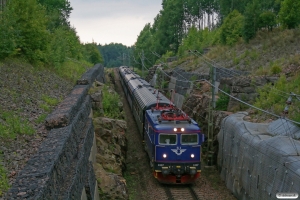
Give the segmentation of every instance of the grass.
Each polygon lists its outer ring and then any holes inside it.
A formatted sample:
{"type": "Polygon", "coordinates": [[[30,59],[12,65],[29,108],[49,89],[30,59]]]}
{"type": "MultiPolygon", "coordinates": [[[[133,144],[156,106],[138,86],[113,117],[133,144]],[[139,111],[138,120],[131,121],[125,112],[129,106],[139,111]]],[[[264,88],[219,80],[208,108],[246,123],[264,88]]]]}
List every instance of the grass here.
{"type": "Polygon", "coordinates": [[[83,74],[90,68],[94,65],[88,62],[84,61],[68,60],[62,66],[56,67],[54,68],[54,72],[61,77],[71,81],[75,83],[81,76],[83,74]]]}
{"type": "Polygon", "coordinates": [[[39,105],[40,107],[41,108],[48,113],[52,110],[51,107],[55,106],[61,101],[55,98],[50,97],[46,95],[44,95],[43,94],[42,99],[45,103],[42,103],[39,105]]]}
{"type": "Polygon", "coordinates": [[[50,97],[46,95],[43,95],[42,98],[42,100],[46,102],[48,105],[52,106],[56,106],[59,102],[59,100],[55,98],[50,97]]]}
{"type": "Polygon", "coordinates": [[[136,189],[137,187],[136,188],[137,183],[135,178],[134,176],[136,175],[131,175],[130,172],[126,171],[125,170],[124,176],[128,190],[129,192],[130,190],[129,196],[129,200],[131,200],[138,199],[136,195],[137,195],[136,189]]]}
{"type": "Polygon", "coordinates": [[[9,182],[8,177],[7,177],[5,168],[1,165],[1,157],[0,160],[0,198],[9,188],[9,182]]]}
{"type": "Polygon", "coordinates": [[[31,135],[35,133],[35,131],[34,129],[27,119],[23,119],[15,113],[11,111],[2,111],[0,108],[0,137],[7,138],[15,138],[17,134],[22,134],[31,135]]]}
{"type": "Polygon", "coordinates": [[[44,122],[48,114],[44,113],[45,114],[42,114],[34,121],[39,124],[40,123],[44,122]]]}

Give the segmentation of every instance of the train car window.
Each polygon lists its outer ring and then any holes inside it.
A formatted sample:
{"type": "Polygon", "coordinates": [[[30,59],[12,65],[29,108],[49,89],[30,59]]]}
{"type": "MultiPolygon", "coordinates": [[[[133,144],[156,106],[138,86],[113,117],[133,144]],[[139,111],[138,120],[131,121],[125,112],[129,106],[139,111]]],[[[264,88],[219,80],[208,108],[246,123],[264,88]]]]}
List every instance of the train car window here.
{"type": "Polygon", "coordinates": [[[181,137],[181,144],[191,145],[198,144],[198,134],[182,134],[181,137]]]}
{"type": "Polygon", "coordinates": [[[168,145],[176,145],[177,143],[177,135],[175,134],[160,134],[159,137],[159,144],[168,145]]]}

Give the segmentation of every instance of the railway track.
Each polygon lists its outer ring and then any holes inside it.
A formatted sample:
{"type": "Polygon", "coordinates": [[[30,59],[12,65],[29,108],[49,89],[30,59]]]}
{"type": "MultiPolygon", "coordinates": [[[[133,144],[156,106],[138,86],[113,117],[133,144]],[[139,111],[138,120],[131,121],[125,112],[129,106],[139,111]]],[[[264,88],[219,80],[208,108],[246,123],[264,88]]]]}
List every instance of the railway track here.
{"type": "Polygon", "coordinates": [[[200,199],[197,195],[197,194],[194,189],[193,186],[176,185],[174,186],[167,185],[163,186],[165,191],[168,198],[168,200],[183,200],[181,199],[190,200],[200,200],[200,199]]]}
{"type": "Polygon", "coordinates": [[[202,176],[192,185],[165,185],[158,182],[153,176],[150,168],[149,161],[141,141],[142,140],[138,131],[137,126],[134,120],[130,110],[121,85],[119,79],[117,68],[114,73],[116,91],[121,95],[125,113],[127,114],[127,124],[128,128],[127,132],[128,146],[127,157],[126,161],[127,165],[127,173],[129,177],[127,183],[128,191],[130,195],[130,199],[135,200],[213,200],[220,199],[233,200],[237,200],[231,195],[227,194],[223,194],[225,189],[217,191],[213,187],[206,183],[208,181],[202,176]]]}

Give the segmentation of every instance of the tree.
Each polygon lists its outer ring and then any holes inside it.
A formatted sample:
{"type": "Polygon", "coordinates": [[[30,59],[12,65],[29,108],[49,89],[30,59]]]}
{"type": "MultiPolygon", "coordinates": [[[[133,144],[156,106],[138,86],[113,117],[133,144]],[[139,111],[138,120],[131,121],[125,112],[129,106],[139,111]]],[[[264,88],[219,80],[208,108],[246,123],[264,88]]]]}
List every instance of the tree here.
{"type": "Polygon", "coordinates": [[[47,17],[49,18],[49,22],[48,27],[50,30],[54,30],[56,28],[60,26],[69,26],[69,19],[71,12],[73,9],[70,4],[69,0],[38,0],[38,2],[46,8],[47,17]]]}
{"type": "Polygon", "coordinates": [[[83,45],[85,50],[85,60],[86,60],[94,64],[101,63],[103,62],[103,59],[97,47],[97,44],[95,43],[88,43],[83,45]]]}
{"type": "Polygon", "coordinates": [[[242,34],[244,23],[244,18],[237,10],[233,10],[225,19],[224,22],[220,28],[220,39],[221,43],[231,45],[235,44],[242,36],[242,34]]]}
{"type": "Polygon", "coordinates": [[[272,30],[272,29],[276,24],[276,16],[273,12],[269,11],[264,11],[266,12],[261,13],[259,17],[259,28],[265,28],[265,27],[269,29],[267,30],[272,30]]]}
{"type": "Polygon", "coordinates": [[[103,45],[98,45],[97,47],[102,56],[102,57],[104,61],[104,66],[109,68],[112,67],[118,67],[124,65],[129,65],[132,48],[119,43],[111,43],[101,46],[103,45]]]}
{"type": "Polygon", "coordinates": [[[15,54],[24,55],[29,61],[45,61],[46,57],[45,50],[47,49],[49,33],[46,28],[47,20],[45,16],[45,11],[44,7],[37,3],[36,0],[28,0],[24,1],[9,1],[5,10],[2,15],[1,21],[8,21],[4,22],[5,26],[1,25],[0,28],[1,36],[5,36],[6,40],[2,40],[0,45],[5,47],[5,52],[2,51],[2,56],[17,55],[15,54]]]}
{"type": "Polygon", "coordinates": [[[258,0],[253,0],[253,2],[247,4],[246,9],[244,14],[245,20],[244,19],[243,36],[244,40],[247,42],[255,36],[259,26],[259,17],[261,13],[261,11],[258,0]]]}
{"type": "Polygon", "coordinates": [[[291,29],[297,27],[300,23],[300,1],[298,0],[285,0],[281,2],[281,7],[279,13],[279,21],[285,29],[286,28],[291,29]]]}

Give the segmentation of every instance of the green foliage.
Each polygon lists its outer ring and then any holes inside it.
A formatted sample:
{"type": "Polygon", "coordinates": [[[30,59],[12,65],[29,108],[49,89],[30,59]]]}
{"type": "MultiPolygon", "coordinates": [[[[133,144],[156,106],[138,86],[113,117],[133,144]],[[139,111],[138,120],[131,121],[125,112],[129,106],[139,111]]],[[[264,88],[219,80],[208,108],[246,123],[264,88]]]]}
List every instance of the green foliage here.
{"type": "Polygon", "coordinates": [[[40,115],[35,121],[35,122],[39,124],[40,123],[44,122],[48,114],[44,113],[40,115]]]}
{"type": "Polygon", "coordinates": [[[46,8],[47,18],[49,19],[48,28],[50,30],[54,30],[62,26],[68,26],[69,24],[68,20],[72,10],[73,10],[71,6],[70,5],[70,1],[68,0],[38,0],[38,2],[46,8]]]}
{"type": "Polygon", "coordinates": [[[51,109],[49,105],[47,104],[40,104],[39,107],[40,105],[40,109],[41,107],[44,111],[49,112],[51,111],[51,109]]]}
{"type": "Polygon", "coordinates": [[[75,60],[71,59],[67,60],[69,61],[64,62],[61,66],[55,67],[54,71],[61,77],[72,81],[75,83],[81,76],[82,74],[86,72],[86,70],[93,66],[92,65],[86,61],[83,61],[79,62],[75,60]]]}
{"type": "MultiPolygon", "coordinates": [[[[156,64],[159,64],[163,62],[164,63],[166,63],[168,58],[175,56],[175,53],[171,51],[168,51],[160,57],[156,62],[156,64]]],[[[165,65],[162,67],[167,67],[165,65]]]]}
{"type": "Polygon", "coordinates": [[[48,54],[47,63],[51,65],[52,65],[57,68],[57,67],[61,67],[61,65],[65,62],[67,58],[82,59],[82,53],[81,53],[83,48],[80,44],[80,42],[75,30],[75,29],[64,27],[60,27],[56,29],[55,29],[49,38],[49,44],[47,50],[47,56],[48,54]]]}
{"type": "Polygon", "coordinates": [[[119,105],[120,99],[119,95],[109,88],[109,86],[105,85],[104,85],[102,89],[103,95],[102,106],[103,104],[104,116],[106,117],[116,119],[120,119],[120,118],[122,115],[119,109],[119,105]]]}
{"type": "MultiPolygon", "coordinates": [[[[227,109],[230,98],[229,96],[224,94],[225,93],[221,93],[219,97],[216,102],[216,110],[221,110],[226,111],[227,109]]],[[[226,88],[223,90],[227,93],[231,92],[230,91],[230,89],[226,88]]]]}
{"type": "Polygon", "coordinates": [[[103,63],[103,59],[97,47],[96,43],[88,43],[84,45],[83,46],[85,50],[84,54],[85,60],[86,60],[91,63],[95,64],[99,63],[103,63]]]}
{"type": "MultiPolygon", "coordinates": [[[[0,198],[9,188],[9,180],[6,174],[6,171],[2,165],[0,164],[0,198]]],[[[1,164],[1,157],[0,158],[0,162],[1,164]]],[[[1,156],[1,151],[0,150],[0,154],[1,156]]]]}
{"type": "Polygon", "coordinates": [[[5,45],[7,43],[6,47],[14,47],[16,49],[11,49],[8,51],[13,53],[11,54],[0,52],[1,57],[7,56],[14,55],[16,50],[20,54],[24,55],[27,59],[33,62],[44,62],[46,58],[45,50],[47,49],[49,33],[46,28],[47,23],[47,19],[45,16],[45,11],[44,7],[37,3],[36,0],[28,0],[26,1],[9,1],[6,8],[3,13],[3,17],[0,23],[1,25],[3,20],[7,20],[12,23],[7,25],[9,26],[5,27],[1,26],[0,32],[5,36],[7,36],[3,38],[9,38],[8,33],[13,38],[8,40],[10,42],[3,41],[5,45]]]}
{"type": "Polygon", "coordinates": [[[28,60],[33,61],[45,61],[45,53],[44,51],[47,47],[47,40],[49,35],[46,29],[47,20],[45,16],[45,12],[43,7],[34,0],[29,0],[27,1],[9,1],[0,19],[0,31],[1,35],[0,50],[0,58],[4,58],[8,56],[12,56],[17,54],[21,54],[25,56],[28,60]]]}
{"type": "Polygon", "coordinates": [[[187,35],[183,40],[180,46],[179,45],[178,54],[180,56],[185,56],[188,51],[191,50],[196,50],[200,52],[202,52],[204,48],[208,47],[214,44],[218,44],[219,42],[219,34],[218,30],[210,30],[207,28],[206,28],[203,30],[197,30],[197,28],[193,26],[194,27],[190,28],[187,35]]]}
{"type": "Polygon", "coordinates": [[[132,52],[132,47],[128,47],[122,44],[116,43],[111,43],[101,46],[103,45],[98,45],[97,47],[101,54],[103,58],[104,66],[108,68],[117,67],[124,65],[126,65],[128,66],[132,64],[133,62],[134,61],[130,60],[132,52]]]}
{"type": "Polygon", "coordinates": [[[281,2],[281,6],[279,14],[279,21],[283,26],[285,28],[291,29],[297,27],[300,23],[300,1],[298,0],[284,0],[281,2]]]}
{"type": "Polygon", "coordinates": [[[154,56],[150,50],[151,48],[152,50],[155,42],[154,38],[157,36],[153,36],[153,29],[149,23],[145,25],[143,29],[138,36],[137,41],[136,41],[133,53],[134,59],[135,57],[135,62],[137,62],[141,64],[133,63],[135,67],[141,69],[142,67],[141,59],[142,57],[142,53],[144,53],[144,55],[147,59],[148,60],[144,62],[144,65],[148,68],[154,64],[154,63],[157,58],[157,57],[154,56]]]}
{"type": "Polygon", "coordinates": [[[243,36],[244,39],[247,43],[251,39],[256,35],[256,31],[258,30],[259,20],[260,13],[261,13],[259,5],[258,0],[253,0],[253,2],[247,4],[246,8],[245,9],[244,17],[243,36]]]}
{"type": "Polygon", "coordinates": [[[15,138],[17,134],[25,134],[30,135],[35,133],[35,131],[33,127],[30,124],[27,119],[23,119],[19,116],[16,114],[12,112],[4,111],[0,110],[0,137],[5,138],[15,138]]]}
{"type": "Polygon", "coordinates": [[[42,99],[45,103],[42,103],[39,105],[44,111],[49,112],[51,111],[51,107],[57,105],[59,102],[59,100],[55,98],[50,97],[45,95],[44,96],[43,94],[42,99]]]}
{"type": "Polygon", "coordinates": [[[59,102],[59,100],[55,98],[50,97],[45,95],[43,95],[42,98],[42,100],[46,102],[48,105],[52,106],[56,106],[59,102]]]}
{"type": "Polygon", "coordinates": [[[258,21],[259,25],[258,24],[259,28],[267,28],[268,30],[272,30],[273,28],[276,24],[276,16],[273,12],[269,11],[264,11],[266,12],[261,13],[259,17],[259,23],[258,21]]]}
{"type": "Polygon", "coordinates": [[[273,65],[271,68],[271,73],[274,74],[278,74],[282,71],[281,67],[277,65],[273,65]]]}
{"type": "Polygon", "coordinates": [[[220,40],[223,44],[232,45],[239,41],[239,40],[242,36],[243,25],[244,21],[244,17],[236,10],[234,10],[225,18],[224,22],[221,27],[220,34],[220,40]]]}
{"type": "Polygon", "coordinates": [[[45,66],[54,67],[56,71],[60,72],[66,59],[74,59],[80,62],[83,58],[83,54],[86,53],[91,54],[90,57],[86,58],[88,62],[92,63],[96,60],[99,61],[99,53],[98,56],[96,51],[87,52],[83,45],[80,42],[75,29],[69,26],[68,18],[72,9],[68,0],[30,0],[26,1],[8,1],[0,17],[0,59],[5,59],[11,57],[20,57],[38,66],[45,66]]]}
{"type": "MultiPolygon", "coordinates": [[[[285,99],[279,91],[293,92],[299,95],[300,91],[299,87],[300,81],[300,76],[296,75],[289,80],[286,79],[285,75],[281,75],[278,81],[272,86],[271,84],[267,84],[259,90],[259,96],[256,100],[254,104],[254,106],[268,110],[278,115],[281,115],[283,111],[286,104],[287,96],[285,99]]],[[[293,104],[289,107],[289,111],[288,118],[292,119],[293,120],[299,120],[300,118],[299,109],[300,103],[297,99],[293,98],[293,104]]]]}

